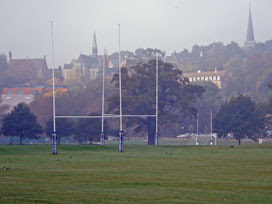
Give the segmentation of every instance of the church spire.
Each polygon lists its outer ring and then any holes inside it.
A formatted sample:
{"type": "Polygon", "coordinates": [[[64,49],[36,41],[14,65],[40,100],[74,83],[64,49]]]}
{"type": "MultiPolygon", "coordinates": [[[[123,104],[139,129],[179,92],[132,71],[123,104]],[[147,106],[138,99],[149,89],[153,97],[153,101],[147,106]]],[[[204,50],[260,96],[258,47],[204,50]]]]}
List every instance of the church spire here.
{"type": "Polygon", "coordinates": [[[250,4],[249,11],[248,24],[247,33],[245,45],[246,48],[250,48],[255,47],[255,42],[254,33],[253,24],[251,10],[251,6],[250,4]]]}
{"type": "Polygon", "coordinates": [[[93,41],[92,54],[92,55],[96,55],[94,56],[98,55],[98,50],[97,45],[96,34],[94,30],[93,41]]]}

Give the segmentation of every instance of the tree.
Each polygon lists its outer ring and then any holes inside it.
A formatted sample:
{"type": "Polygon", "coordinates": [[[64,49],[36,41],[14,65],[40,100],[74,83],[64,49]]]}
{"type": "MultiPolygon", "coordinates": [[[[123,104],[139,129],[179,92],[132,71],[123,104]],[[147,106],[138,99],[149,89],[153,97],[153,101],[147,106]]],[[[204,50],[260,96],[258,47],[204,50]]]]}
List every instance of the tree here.
{"type": "Polygon", "coordinates": [[[142,58],[152,58],[157,54],[163,57],[164,55],[165,57],[165,52],[158,49],[146,48],[148,49],[139,48],[137,50],[136,48],[135,54],[137,57],[142,58]]]}
{"type": "Polygon", "coordinates": [[[5,54],[3,53],[4,54],[0,54],[0,72],[1,74],[6,71],[7,71],[8,67],[7,58],[5,54]]]}
{"type": "Polygon", "coordinates": [[[9,108],[9,105],[8,105],[4,104],[6,105],[1,105],[2,101],[2,100],[0,96],[0,122],[9,108]]]}
{"type": "Polygon", "coordinates": [[[3,119],[6,113],[9,109],[9,105],[4,104],[6,105],[1,105],[2,101],[2,99],[0,96],[0,136],[2,134],[1,131],[2,133],[1,127],[2,123],[2,119],[3,119]]]}
{"type": "MultiPolygon", "coordinates": [[[[60,144],[61,138],[68,138],[72,136],[74,132],[74,126],[73,122],[69,119],[56,119],[56,125],[57,139],[57,143],[60,144]]],[[[48,121],[47,121],[46,125],[46,129],[45,129],[47,137],[51,137],[53,132],[53,119],[52,119],[48,121]]]]}
{"type": "Polygon", "coordinates": [[[271,90],[269,90],[269,83],[272,79],[272,51],[269,52],[261,53],[249,55],[249,56],[245,58],[237,57],[237,56],[230,59],[224,66],[226,68],[226,72],[224,76],[224,82],[223,95],[226,97],[237,96],[240,94],[249,95],[252,99],[262,101],[265,99],[268,99],[268,95],[271,90]]]}
{"type": "Polygon", "coordinates": [[[31,112],[28,106],[24,103],[20,103],[10,112],[12,113],[8,113],[6,117],[4,117],[2,125],[2,131],[4,135],[13,137],[18,136],[20,137],[20,145],[22,145],[23,141],[23,139],[27,138],[32,139],[38,139],[39,137],[38,135],[43,133],[41,126],[37,123],[37,119],[35,115],[31,112]]]}
{"type": "MultiPolygon", "coordinates": [[[[60,92],[56,91],[56,115],[88,115],[92,112],[100,112],[101,108],[102,88],[102,81],[100,77],[87,83],[85,88],[81,89],[77,91],[69,88],[67,93],[60,92]]],[[[36,96],[34,101],[30,105],[31,109],[38,118],[39,123],[45,128],[46,126],[46,122],[53,117],[52,112],[52,94],[41,94],[36,96]]],[[[111,83],[111,79],[107,78],[105,80],[105,97],[109,97],[113,92],[114,88],[111,83]]],[[[105,103],[105,108],[107,105],[105,103]]]]}
{"type": "MultiPolygon", "coordinates": [[[[210,131],[210,119],[211,110],[214,116],[219,110],[223,102],[221,94],[221,91],[214,83],[206,81],[202,81],[194,83],[202,87],[206,90],[205,91],[201,98],[200,97],[194,105],[194,106],[197,110],[199,119],[198,128],[198,132],[201,133],[209,133],[210,131]]],[[[197,131],[196,122],[197,124],[196,117],[187,117],[182,119],[184,120],[183,124],[184,128],[180,129],[176,129],[176,134],[179,134],[184,131],[187,132],[191,132],[192,128],[191,129],[192,125],[196,128],[194,128],[195,133],[197,131]]]]}
{"type": "MultiPolygon", "coordinates": [[[[174,69],[174,68],[171,64],[160,61],[159,64],[159,115],[160,127],[170,127],[175,124],[180,124],[177,115],[195,114],[196,110],[193,106],[194,102],[196,102],[197,98],[201,96],[204,91],[202,87],[190,84],[189,79],[182,77],[182,71],[174,69]]],[[[122,68],[122,92],[123,114],[142,115],[155,115],[155,85],[156,61],[152,60],[146,63],[140,63],[130,68],[122,68]]],[[[155,117],[148,117],[146,118],[134,118],[125,120],[127,127],[133,127],[136,132],[140,132],[147,131],[148,137],[148,145],[154,145],[155,125],[155,117]]],[[[119,93],[115,92],[108,100],[109,104],[109,110],[118,113],[119,111],[119,93]]],[[[119,78],[116,73],[112,81],[118,89],[119,86],[119,78]]]]}
{"type": "MultiPolygon", "coordinates": [[[[89,141],[89,144],[92,144],[93,141],[97,142],[100,140],[101,128],[101,119],[93,118],[91,119],[81,119],[76,123],[75,128],[75,139],[79,141],[80,143],[84,141],[89,141]]],[[[90,115],[94,116],[100,114],[94,113],[90,114],[90,115]]],[[[104,129],[106,130],[107,128],[105,125],[104,129]]]]}
{"type": "Polygon", "coordinates": [[[1,93],[3,88],[8,86],[14,83],[15,81],[15,80],[8,76],[7,72],[8,70],[8,66],[7,59],[5,54],[0,54],[0,91],[1,93]]]}
{"type": "Polygon", "coordinates": [[[59,79],[59,81],[63,82],[64,80],[63,71],[61,66],[59,66],[57,70],[53,70],[55,71],[55,77],[59,79]]]}
{"type": "Polygon", "coordinates": [[[257,108],[256,104],[247,96],[240,95],[237,97],[233,97],[223,105],[218,113],[214,119],[214,128],[217,133],[219,137],[226,137],[228,133],[233,133],[234,137],[238,140],[238,144],[241,145],[241,139],[247,137],[255,140],[255,135],[260,132],[260,131],[264,126],[265,119],[263,115],[257,108]]]}
{"type": "MultiPolygon", "coordinates": [[[[204,87],[205,88],[205,92],[201,98],[194,105],[198,111],[199,115],[199,131],[205,132],[205,127],[209,127],[210,123],[210,112],[212,111],[213,114],[216,114],[219,110],[223,102],[221,94],[221,90],[214,84],[211,82],[199,82],[198,85],[200,85],[204,87]]],[[[195,125],[195,121],[193,121],[194,123],[195,125]]]]}

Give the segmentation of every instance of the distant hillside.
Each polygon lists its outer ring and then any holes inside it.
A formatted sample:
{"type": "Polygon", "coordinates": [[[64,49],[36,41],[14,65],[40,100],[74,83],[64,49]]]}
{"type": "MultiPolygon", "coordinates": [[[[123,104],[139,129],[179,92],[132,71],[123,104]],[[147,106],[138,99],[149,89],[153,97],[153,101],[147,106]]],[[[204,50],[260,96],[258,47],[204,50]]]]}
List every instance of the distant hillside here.
{"type": "Polygon", "coordinates": [[[219,70],[226,70],[226,74],[223,81],[224,85],[222,92],[224,98],[239,94],[246,94],[257,100],[262,100],[269,97],[268,83],[272,80],[272,41],[268,41],[264,43],[257,43],[255,48],[250,50],[246,50],[238,45],[237,43],[233,42],[227,45],[219,42],[211,44],[207,46],[199,46],[197,45],[193,46],[192,51],[185,50],[178,53],[174,53],[166,59],[175,65],[176,67],[184,72],[212,71],[216,68],[219,70]]]}

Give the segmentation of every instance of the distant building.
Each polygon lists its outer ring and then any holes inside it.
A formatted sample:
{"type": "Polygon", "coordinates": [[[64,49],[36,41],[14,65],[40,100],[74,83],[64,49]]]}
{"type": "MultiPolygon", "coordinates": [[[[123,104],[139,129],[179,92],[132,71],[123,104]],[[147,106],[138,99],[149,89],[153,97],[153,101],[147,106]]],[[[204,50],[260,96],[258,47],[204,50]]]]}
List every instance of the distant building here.
{"type": "Polygon", "coordinates": [[[94,33],[93,40],[92,53],[91,55],[87,55],[81,54],[80,55],[77,59],[73,59],[71,63],[69,64],[65,64],[63,68],[63,73],[65,81],[66,80],[72,80],[76,78],[79,78],[85,80],[90,80],[95,79],[98,75],[99,71],[103,65],[103,56],[99,56],[98,54],[98,50],[96,36],[95,31],[94,33]]]}
{"type": "Polygon", "coordinates": [[[97,56],[98,54],[98,48],[97,44],[96,35],[94,31],[93,41],[92,54],[93,56],[97,56]]]}
{"type": "MultiPolygon", "coordinates": [[[[34,100],[36,95],[43,93],[47,93],[52,91],[52,87],[48,86],[15,86],[13,87],[3,88],[1,96],[2,101],[1,105],[7,105],[9,106],[9,110],[7,110],[7,112],[11,111],[15,106],[22,102],[29,104],[34,100]]],[[[67,87],[65,86],[56,86],[56,91],[67,92],[67,87]]]]}
{"type": "Polygon", "coordinates": [[[223,78],[225,74],[225,71],[217,71],[216,67],[214,72],[202,72],[200,71],[192,73],[184,73],[184,76],[188,78],[190,82],[207,81],[209,81],[213,83],[218,86],[218,88],[222,89],[223,86],[222,81],[223,78]]]}
{"type": "MultiPolygon", "coordinates": [[[[81,79],[86,81],[95,79],[98,76],[102,74],[104,55],[98,55],[98,49],[96,35],[94,31],[93,39],[92,52],[90,55],[80,54],[80,55],[77,59],[73,59],[70,64],[65,64],[63,68],[63,75],[65,80],[68,80],[81,79]]],[[[112,76],[113,74],[118,72],[118,69],[119,57],[118,53],[115,53],[111,55],[106,55],[105,66],[105,72],[106,76],[112,76]]],[[[127,62],[125,54],[124,53],[121,57],[121,61],[120,65],[122,66],[126,66],[127,62]]]]}
{"type": "Polygon", "coordinates": [[[8,65],[8,72],[7,70],[8,75],[20,83],[24,82],[25,83],[33,84],[38,85],[45,84],[49,78],[48,71],[48,67],[46,62],[46,58],[35,58],[29,59],[31,58],[21,59],[14,59],[12,58],[12,54],[10,53],[9,55],[10,57],[8,65]]]}
{"type": "MultiPolygon", "coordinates": [[[[2,93],[4,95],[29,95],[27,94],[35,95],[40,94],[44,92],[47,92],[52,91],[52,86],[15,86],[13,87],[3,88],[2,93]]],[[[56,90],[63,91],[63,92],[67,92],[68,89],[67,86],[60,85],[56,85],[56,90]]]]}
{"type": "Polygon", "coordinates": [[[256,44],[254,34],[253,24],[251,11],[251,7],[250,6],[249,12],[248,23],[247,34],[245,44],[245,49],[249,50],[250,49],[255,48],[256,44]]]}
{"type": "Polygon", "coordinates": [[[31,94],[17,95],[10,95],[2,94],[1,97],[2,101],[1,106],[4,105],[8,105],[8,108],[5,113],[6,115],[9,112],[16,106],[20,103],[30,104],[34,99],[35,96],[31,94]]]}
{"type": "Polygon", "coordinates": [[[64,64],[63,69],[63,76],[65,80],[70,79],[71,79],[72,74],[73,66],[72,64],[64,64]]]}

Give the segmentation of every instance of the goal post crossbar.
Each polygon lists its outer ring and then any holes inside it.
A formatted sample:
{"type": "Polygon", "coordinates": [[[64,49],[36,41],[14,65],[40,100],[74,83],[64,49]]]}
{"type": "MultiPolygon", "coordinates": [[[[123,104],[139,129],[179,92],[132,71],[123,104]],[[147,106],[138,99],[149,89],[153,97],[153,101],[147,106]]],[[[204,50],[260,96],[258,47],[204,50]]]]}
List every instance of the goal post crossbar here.
{"type": "MultiPolygon", "coordinates": [[[[55,118],[61,118],[63,119],[68,118],[66,119],[71,118],[78,119],[82,118],[82,119],[86,118],[84,119],[95,118],[93,119],[98,118],[96,119],[101,118],[118,118],[121,116],[119,115],[109,115],[105,114],[104,116],[55,116],[55,118]]],[[[156,115],[122,115],[122,117],[131,117],[129,118],[133,117],[140,118],[152,117],[156,117],[156,115]]]]}

